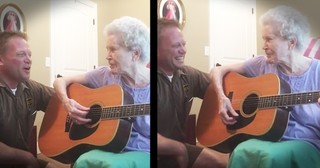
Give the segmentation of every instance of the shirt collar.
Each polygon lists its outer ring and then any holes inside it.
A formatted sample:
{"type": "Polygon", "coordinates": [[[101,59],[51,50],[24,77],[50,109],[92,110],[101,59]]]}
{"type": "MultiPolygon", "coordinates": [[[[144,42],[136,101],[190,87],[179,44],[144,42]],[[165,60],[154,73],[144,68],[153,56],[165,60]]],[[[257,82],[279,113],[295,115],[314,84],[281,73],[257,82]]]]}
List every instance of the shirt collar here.
{"type": "MultiPolygon", "coordinates": [[[[173,77],[171,82],[177,81],[176,80],[177,78],[181,78],[181,77],[186,75],[184,71],[182,69],[178,69],[173,73],[173,77]]],[[[167,78],[168,78],[167,74],[160,69],[158,69],[158,74],[167,78]]]]}
{"type": "MultiPolygon", "coordinates": [[[[20,90],[28,89],[28,87],[24,82],[20,82],[17,87],[17,90],[16,95],[19,91],[20,90]]],[[[4,81],[0,79],[0,87],[6,88],[10,90],[11,90],[5,83],[4,81]]]]}
{"type": "MultiPolygon", "coordinates": [[[[179,76],[180,78],[181,75],[185,75],[185,74],[181,69],[177,69],[173,74],[173,76],[179,76]]],[[[167,74],[160,69],[157,70],[158,74],[163,74],[161,75],[167,76],[167,74]]]]}

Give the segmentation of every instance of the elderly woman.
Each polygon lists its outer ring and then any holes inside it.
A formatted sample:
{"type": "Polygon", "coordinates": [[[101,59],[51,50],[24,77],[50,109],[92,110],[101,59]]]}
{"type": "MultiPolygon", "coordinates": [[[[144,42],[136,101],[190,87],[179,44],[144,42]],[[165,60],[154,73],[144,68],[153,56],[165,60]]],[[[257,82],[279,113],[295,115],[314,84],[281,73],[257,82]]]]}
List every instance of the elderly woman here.
{"type": "MultiPolygon", "coordinates": [[[[220,106],[219,112],[222,120],[225,124],[230,125],[237,123],[240,116],[233,108],[230,101],[224,93],[222,87],[223,76],[230,71],[234,71],[248,77],[254,77],[269,73],[274,73],[279,77],[281,86],[280,87],[281,93],[293,93],[308,92],[320,90],[320,61],[303,56],[303,54],[309,39],[309,26],[307,20],[299,12],[292,8],[287,6],[278,6],[266,12],[260,19],[262,26],[262,37],[264,41],[263,49],[266,55],[256,57],[252,59],[239,64],[222,66],[213,69],[214,84],[218,91],[220,106]]],[[[229,168],[257,168],[261,167],[268,168],[316,167],[320,166],[320,108],[318,103],[294,105],[290,111],[286,112],[290,114],[287,126],[279,142],[272,142],[254,139],[247,140],[239,144],[233,151],[228,164],[229,168]]],[[[318,100],[319,93],[315,100],[318,100]]],[[[287,124],[285,122],[279,124],[287,124]]]]}
{"type": "MultiPolygon", "coordinates": [[[[69,98],[66,92],[66,87],[70,84],[74,82],[82,84],[91,88],[96,88],[113,84],[119,84],[122,88],[124,92],[124,102],[132,104],[150,103],[150,71],[147,67],[150,57],[150,35],[148,27],[137,19],[130,17],[122,17],[113,21],[105,27],[107,56],[106,58],[109,64],[83,74],[72,76],[67,76],[56,79],[54,83],[54,87],[61,101],[72,120],[77,124],[85,124],[92,121],[86,117],[90,109],[81,105],[74,100],[69,98]]],[[[146,115],[137,117],[132,121],[127,121],[132,123],[132,132],[127,144],[122,152],[114,153],[96,149],[83,154],[75,162],[74,167],[100,167],[104,165],[110,167],[150,167],[150,117],[146,115]]]]}

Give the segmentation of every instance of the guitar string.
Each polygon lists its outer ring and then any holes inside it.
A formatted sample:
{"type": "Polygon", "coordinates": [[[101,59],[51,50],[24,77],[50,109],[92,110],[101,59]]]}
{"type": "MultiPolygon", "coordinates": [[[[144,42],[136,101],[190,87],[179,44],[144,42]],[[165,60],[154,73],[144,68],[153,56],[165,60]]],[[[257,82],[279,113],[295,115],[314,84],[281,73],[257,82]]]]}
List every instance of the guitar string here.
{"type": "MultiPolygon", "coordinates": [[[[267,104],[267,107],[278,106],[286,106],[294,104],[307,103],[317,102],[317,100],[319,97],[319,92],[311,92],[309,93],[301,93],[289,94],[270,96],[266,96],[250,98],[245,99],[246,101],[246,105],[256,107],[257,104],[261,103],[260,100],[265,99],[262,103],[263,104],[267,104]],[[283,103],[284,102],[292,102],[290,103],[283,103]],[[316,94],[316,97],[314,97],[314,94],[316,94]],[[291,103],[294,101],[296,103],[291,103]],[[281,105],[277,105],[275,104],[280,104],[281,105]],[[281,104],[282,101],[283,104],[281,104]]],[[[91,114],[96,115],[100,115],[101,108],[91,108],[90,113],[91,114]]],[[[129,109],[124,107],[126,106],[124,106],[119,107],[106,107],[109,108],[119,108],[123,107],[120,113],[124,114],[128,113],[125,111],[129,109]]],[[[243,99],[233,99],[232,102],[235,103],[243,102],[243,99]]],[[[144,111],[146,110],[144,109],[140,109],[141,107],[137,108],[144,111]]],[[[102,111],[106,112],[106,109],[102,111]]],[[[118,112],[113,112],[116,113],[118,112]]]]}
{"type": "Polygon", "coordinates": [[[292,96],[288,97],[284,96],[267,96],[250,98],[242,99],[232,99],[232,101],[240,102],[244,100],[247,100],[251,102],[256,102],[262,100],[260,99],[265,99],[271,101],[269,100],[274,100],[281,101],[279,100],[285,101],[283,100],[290,101],[294,100],[299,101],[303,100],[307,101],[311,99],[311,100],[315,100],[319,98],[319,94],[317,95],[306,95],[298,97],[294,97],[292,96]]]}
{"type": "Polygon", "coordinates": [[[263,107],[285,106],[297,104],[303,104],[312,103],[316,103],[318,100],[320,94],[318,93],[320,92],[307,92],[305,93],[301,93],[289,94],[270,96],[255,97],[251,97],[244,99],[232,99],[232,102],[234,103],[247,102],[244,104],[248,105],[253,106],[259,105],[263,107]]]}
{"type": "MultiPolygon", "coordinates": [[[[100,108],[90,108],[90,115],[96,115],[100,116],[102,113],[100,112],[111,112],[108,114],[126,114],[130,113],[130,114],[134,113],[134,114],[138,115],[142,115],[149,112],[150,110],[150,108],[148,104],[142,106],[145,106],[143,107],[134,107],[133,106],[134,110],[132,110],[132,107],[128,106],[126,106],[131,108],[127,108],[123,109],[124,106],[116,107],[100,108]],[[115,109],[117,110],[108,110],[108,108],[115,109]],[[145,112],[143,113],[141,114],[141,112],[145,112]],[[130,112],[133,111],[134,111],[135,112],[130,112]],[[116,111],[118,112],[113,112],[116,111]],[[123,110],[120,110],[121,109],[123,110]]],[[[129,115],[124,115],[127,116],[129,115]]]]}

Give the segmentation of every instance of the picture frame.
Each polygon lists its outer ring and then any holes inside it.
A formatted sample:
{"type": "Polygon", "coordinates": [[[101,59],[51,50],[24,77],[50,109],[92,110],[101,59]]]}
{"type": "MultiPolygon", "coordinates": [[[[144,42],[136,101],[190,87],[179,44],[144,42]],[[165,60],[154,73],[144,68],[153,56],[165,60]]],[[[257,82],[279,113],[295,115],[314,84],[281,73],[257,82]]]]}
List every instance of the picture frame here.
{"type": "Polygon", "coordinates": [[[17,32],[15,31],[24,32],[26,31],[26,27],[25,18],[20,8],[17,5],[10,3],[9,4],[5,4],[0,7],[0,30],[1,32],[6,31],[12,31],[17,32]]]}
{"type": "Polygon", "coordinates": [[[186,22],[186,16],[184,6],[181,0],[158,0],[158,18],[163,18],[174,19],[178,21],[181,24],[182,28],[183,28],[186,22]]]}

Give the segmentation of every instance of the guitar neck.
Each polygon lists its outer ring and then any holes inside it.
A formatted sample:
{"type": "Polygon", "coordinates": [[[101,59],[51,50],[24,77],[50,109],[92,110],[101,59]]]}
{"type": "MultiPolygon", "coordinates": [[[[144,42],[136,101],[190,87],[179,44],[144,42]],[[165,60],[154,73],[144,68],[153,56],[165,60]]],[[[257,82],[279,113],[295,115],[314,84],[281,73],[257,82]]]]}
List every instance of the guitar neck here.
{"type": "Polygon", "coordinates": [[[315,91],[317,92],[309,92],[301,93],[287,94],[272,96],[268,96],[260,97],[258,105],[258,108],[265,108],[280,107],[291,106],[301,104],[305,104],[314,103],[318,102],[319,95],[319,91],[315,91]]]}
{"type": "Polygon", "coordinates": [[[111,107],[102,108],[101,119],[117,119],[122,118],[133,117],[150,114],[150,104],[136,104],[132,105],[128,105],[111,107]]]}

